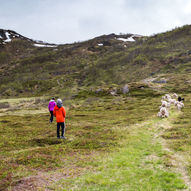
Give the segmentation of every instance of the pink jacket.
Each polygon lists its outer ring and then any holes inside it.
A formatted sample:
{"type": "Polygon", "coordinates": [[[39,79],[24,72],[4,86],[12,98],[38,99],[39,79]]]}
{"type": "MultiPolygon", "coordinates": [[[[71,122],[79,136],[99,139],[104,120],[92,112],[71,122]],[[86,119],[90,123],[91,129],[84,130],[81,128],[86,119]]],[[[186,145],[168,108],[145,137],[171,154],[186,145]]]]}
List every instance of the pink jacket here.
{"type": "Polygon", "coordinates": [[[53,111],[55,106],[56,106],[56,102],[54,100],[50,100],[48,107],[49,111],[53,111]]]}

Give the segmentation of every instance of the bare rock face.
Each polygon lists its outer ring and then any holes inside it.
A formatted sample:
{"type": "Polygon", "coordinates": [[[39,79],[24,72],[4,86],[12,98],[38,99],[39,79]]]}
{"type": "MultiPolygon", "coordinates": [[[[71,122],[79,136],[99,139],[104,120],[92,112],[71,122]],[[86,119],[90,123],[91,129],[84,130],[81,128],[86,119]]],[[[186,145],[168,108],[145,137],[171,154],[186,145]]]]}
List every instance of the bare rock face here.
{"type": "Polygon", "coordinates": [[[123,86],[122,91],[123,94],[127,94],[129,92],[129,88],[127,84],[123,86]]]}

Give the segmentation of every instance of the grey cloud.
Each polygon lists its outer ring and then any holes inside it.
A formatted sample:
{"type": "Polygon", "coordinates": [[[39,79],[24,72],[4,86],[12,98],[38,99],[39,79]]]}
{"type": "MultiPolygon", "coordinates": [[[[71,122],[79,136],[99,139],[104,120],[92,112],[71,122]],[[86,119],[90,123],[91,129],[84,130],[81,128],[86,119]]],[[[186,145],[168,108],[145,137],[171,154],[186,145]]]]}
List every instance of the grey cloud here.
{"type": "Polygon", "coordinates": [[[7,28],[15,30],[20,33],[31,38],[43,40],[50,42],[65,43],[89,39],[98,35],[123,32],[124,33],[134,33],[146,35],[150,35],[154,33],[162,32],[185,24],[189,24],[191,12],[185,8],[190,2],[190,0],[125,0],[66,0],[34,0],[30,1],[22,0],[0,0],[0,28],[7,28]]]}

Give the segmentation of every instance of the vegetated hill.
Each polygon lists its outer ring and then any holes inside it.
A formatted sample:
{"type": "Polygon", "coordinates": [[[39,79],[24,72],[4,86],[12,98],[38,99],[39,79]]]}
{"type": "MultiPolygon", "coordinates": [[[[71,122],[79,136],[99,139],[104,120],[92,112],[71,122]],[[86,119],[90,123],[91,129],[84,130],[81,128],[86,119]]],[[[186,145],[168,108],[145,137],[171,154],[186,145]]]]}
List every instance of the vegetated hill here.
{"type": "MultiPolygon", "coordinates": [[[[10,42],[0,43],[0,92],[1,96],[39,95],[46,94],[60,94],[68,92],[73,92],[84,89],[88,90],[100,87],[120,87],[127,83],[138,82],[141,80],[152,77],[156,83],[160,83],[162,77],[165,79],[164,89],[175,91],[189,91],[191,79],[190,75],[191,69],[191,26],[187,25],[167,32],[148,37],[130,34],[116,35],[115,34],[105,35],[86,41],[77,43],[61,45],[39,43],[26,38],[13,38],[10,42]]],[[[3,35],[0,29],[1,40],[3,35]]],[[[6,40],[4,35],[4,41],[6,40]]]]}

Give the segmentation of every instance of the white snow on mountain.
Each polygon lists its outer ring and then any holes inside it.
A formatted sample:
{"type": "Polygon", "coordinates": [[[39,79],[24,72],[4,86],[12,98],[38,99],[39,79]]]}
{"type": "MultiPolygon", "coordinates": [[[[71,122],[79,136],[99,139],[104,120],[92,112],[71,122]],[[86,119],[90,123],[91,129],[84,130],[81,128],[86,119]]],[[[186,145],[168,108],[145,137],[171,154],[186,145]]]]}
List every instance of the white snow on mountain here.
{"type": "Polygon", "coordinates": [[[127,40],[131,42],[134,42],[135,41],[132,36],[127,39],[127,40]]]}
{"type": "Polygon", "coordinates": [[[39,47],[58,47],[56,45],[52,45],[42,44],[34,44],[34,46],[39,47]]]}
{"type": "Polygon", "coordinates": [[[103,46],[103,43],[98,43],[98,46],[103,46]]]}
{"type": "Polygon", "coordinates": [[[126,42],[132,42],[136,41],[132,38],[135,36],[132,36],[126,39],[127,38],[117,38],[117,40],[120,40],[126,42]]]}
{"type": "Polygon", "coordinates": [[[3,41],[6,42],[10,42],[11,40],[12,39],[8,36],[11,35],[7,32],[5,32],[6,37],[7,39],[3,41]]]}

